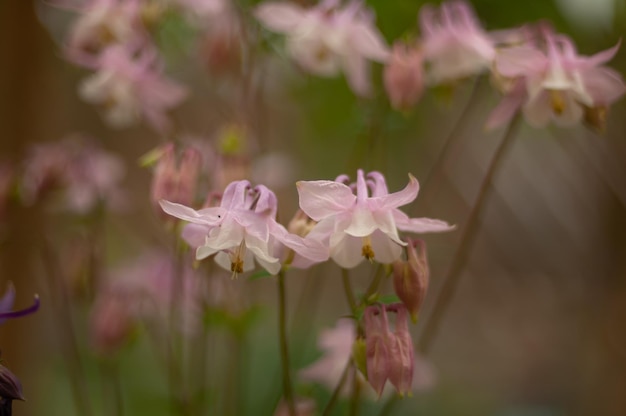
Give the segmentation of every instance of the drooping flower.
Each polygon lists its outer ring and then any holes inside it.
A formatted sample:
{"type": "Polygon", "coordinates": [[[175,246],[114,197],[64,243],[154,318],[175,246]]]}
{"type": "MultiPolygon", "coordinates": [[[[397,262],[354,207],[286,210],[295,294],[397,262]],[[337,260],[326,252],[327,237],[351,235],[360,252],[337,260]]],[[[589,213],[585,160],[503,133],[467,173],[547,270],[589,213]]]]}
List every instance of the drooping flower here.
{"type": "Polygon", "coordinates": [[[369,60],[385,63],[389,53],[383,38],[375,27],[373,14],[362,6],[362,2],[355,0],[350,1],[346,6],[340,7],[340,0],[324,0],[313,8],[305,9],[293,3],[283,2],[268,2],[261,5],[256,9],[255,14],[259,21],[269,29],[287,35],[287,49],[295,61],[305,70],[318,76],[333,77],[344,71],[351,89],[359,95],[367,95],[370,89],[369,70],[369,60]]]}
{"type": "Polygon", "coordinates": [[[204,244],[196,249],[196,257],[199,261],[216,253],[215,260],[220,266],[236,275],[253,269],[255,260],[271,274],[277,274],[281,267],[279,252],[281,245],[293,250],[300,255],[315,262],[325,261],[328,257],[327,250],[315,240],[310,241],[289,233],[283,226],[276,222],[277,200],[275,194],[263,185],[258,185],[253,188],[247,180],[231,182],[224,192],[219,207],[205,208],[197,211],[185,206],[165,201],[160,202],[163,210],[170,215],[201,226],[193,229],[196,234],[189,237],[196,242],[201,235],[205,238],[204,244]]]}
{"type": "Polygon", "coordinates": [[[346,175],[339,176],[335,181],[301,181],[297,183],[301,209],[310,217],[318,223],[308,236],[324,242],[330,248],[330,257],[342,267],[349,268],[357,266],[364,258],[382,263],[391,263],[399,258],[406,243],[400,239],[398,231],[419,233],[448,231],[454,228],[443,221],[426,218],[410,218],[397,208],[411,202],[417,197],[419,185],[416,179],[409,173],[409,184],[401,191],[389,195],[384,177],[380,172],[371,172],[366,176],[362,170],[358,170],[356,183],[347,186],[349,179],[346,175]]]}
{"type": "Polygon", "coordinates": [[[423,58],[420,48],[415,45],[410,45],[400,42],[396,42],[393,46],[391,55],[385,67],[383,75],[384,85],[392,107],[397,110],[408,110],[418,101],[421,96],[424,89],[423,58]]]}
{"type": "Polygon", "coordinates": [[[457,80],[479,74],[489,69],[496,54],[495,44],[487,32],[482,28],[469,4],[464,1],[449,1],[443,3],[438,9],[430,5],[423,5],[420,11],[419,18],[422,35],[422,47],[424,58],[428,64],[427,81],[432,84],[450,83],[457,80]]]}
{"type": "Polygon", "coordinates": [[[411,394],[415,367],[415,357],[413,343],[408,327],[408,313],[406,307],[402,304],[386,305],[387,311],[394,311],[396,314],[395,326],[394,331],[391,337],[390,348],[389,379],[390,383],[394,386],[400,395],[411,394]]]}
{"type": "Polygon", "coordinates": [[[199,151],[192,147],[187,147],[183,151],[179,162],[177,162],[173,143],[168,143],[159,149],[160,155],[155,168],[151,188],[151,199],[158,213],[163,215],[163,212],[158,204],[160,200],[164,199],[169,201],[186,205],[191,205],[194,199],[198,177],[201,167],[202,157],[199,151]]]}
{"type": "Polygon", "coordinates": [[[144,49],[136,53],[124,45],[115,45],[107,48],[98,58],[95,65],[96,73],[84,80],[79,87],[79,95],[86,101],[101,107],[105,121],[114,128],[125,128],[137,123],[140,119],[145,119],[151,127],[160,132],[167,132],[172,126],[165,113],[182,102],[187,94],[187,88],[165,77],[156,52],[152,48],[144,49]]]}
{"type": "Polygon", "coordinates": [[[423,240],[417,240],[407,239],[407,261],[396,260],[393,264],[393,280],[395,292],[408,310],[414,322],[417,320],[417,315],[425,297],[429,282],[429,269],[426,252],[426,246],[423,240]]]}
{"type": "Polygon", "coordinates": [[[89,65],[104,50],[109,46],[115,44],[127,45],[134,44],[139,44],[145,41],[147,35],[141,21],[141,0],[88,0],[78,9],[79,15],[70,30],[65,54],[73,61],[83,65],[89,65]]]}
{"type": "Polygon", "coordinates": [[[120,182],[124,175],[124,166],[122,161],[114,155],[105,151],[97,146],[94,141],[79,135],[75,135],[57,142],[37,144],[31,148],[25,162],[24,172],[22,182],[22,195],[28,204],[44,198],[50,193],[58,191],[62,194],[62,207],[72,212],[82,214],[89,212],[96,207],[98,203],[106,203],[108,208],[115,209],[123,207],[125,199],[120,187],[120,182]]]}
{"type": "Polygon", "coordinates": [[[391,372],[392,349],[393,336],[389,330],[387,314],[384,306],[373,305],[365,309],[364,317],[366,352],[367,379],[380,398],[380,396],[391,372]]]}
{"type": "MultiPolygon", "coordinates": [[[[548,26],[541,26],[539,41],[505,49],[498,53],[495,62],[495,70],[498,76],[505,79],[505,96],[497,108],[492,112],[487,123],[487,128],[494,128],[507,123],[520,108],[527,122],[536,127],[544,127],[551,121],[560,126],[569,126],[577,124],[587,116],[592,116],[604,113],[612,103],[619,99],[626,91],[624,81],[619,73],[602,65],[614,57],[620,44],[591,56],[579,56],[571,39],[564,35],[556,34],[548,26]]],[[[604,126],[602,117],[590,119],[601,131],[604,126]]]]}

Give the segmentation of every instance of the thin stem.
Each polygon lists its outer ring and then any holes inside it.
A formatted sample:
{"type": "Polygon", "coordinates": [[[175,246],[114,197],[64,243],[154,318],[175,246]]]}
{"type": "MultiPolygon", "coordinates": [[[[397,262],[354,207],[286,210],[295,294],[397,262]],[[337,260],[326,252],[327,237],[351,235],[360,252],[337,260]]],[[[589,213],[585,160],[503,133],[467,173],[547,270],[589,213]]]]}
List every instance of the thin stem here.
{"type": "Polygon", "coordinates": [[[424,328],[418,343],[419,350],[424,354],[428,353],[433,340],[437,334],[438,329],[458,285],[462,271],[472,247],[481,221],[481,217],[492,188],[492,183],[495,175],[501,166],[505,156],[511,145],[521,118],[519,112],[509,125],[500,143],[493,156],[489,167],[484,177],[475,202],[471,210],[461,235],[459,244],[451,265],[444,280],[442,288],[437,297],[433,310],[424,328]]]}
{"type": "Polygon", "coordinates": [[[343,371],[340,379],[330,398],[323,411],[322,416],[329,416],[336,403],[341,392],[346,382],[349,371],[353,364],[351,360],[349,360],[346,365],[343,371]]]}
{"type": "MultiPolygon", "coordinates": [[[[418,201],[423,206],[427,205],[431,200],[436,190],[440,189],[440,183],[444,175],[445,169],[445,165],[450,163],[450,159],[454,159],[457,153],[453,153],[456,147],[458,140],[461,136],[459,133],[472,113],[471,110],[478,94],[480,87],[482,77],[477,77],[474,82],[470,94],[460,115],[444,141],[444,145],[440,151],[435,162],[429,171],[424,182],[424,188],[421,192],[422,196],[418,201]]],[[[414,204],[413,206],[414,210],[418,205],[414,204]]]]}
{"type": "Polygon", "coordinates": [[[364,300],[367,300],[368,298],[376,293],[381,282],[384,274],[383,271],[383,265],[379,264],[377,269],[376,270],[375,275],[367,289],[364,296],[364,300]]]}
{"type": "Polygon", "coordinates": [[[398,395],[393,394],[387,401],[386,401],[379,414],[379,416],[389,416],[397,404],[398,402],[398,395]]]}
{"type": "Polygon", "coordinates": [[[56,315],[61,332],[62,348],[68,366],[69,372],[68,372],[73,392],[73,397],[76,408],[79,414],[87,416],[93,415],[93,410],[91,405],[89,393],[80,354],[77,338],[75,333],[70,305],[70,300],[67,292],[65,280],[62,275],[61,266],[46,236],[42,237],[42,246],[41,251],[44,267],[48,273],[49,277],[47,281],[50,293],[55,303],[56,315]]]}
{"type": "Polygon", "coordinates": [[[359,409],[359,401],[361,390],[361,386],[355,370],[355,375],[352,380],[353,384],[352,387],[352,391],[350,403],[349,414],[351,416],[357,416],[359,409]]]}
{"type": "Polygon", "coordinates": [[[351,312],[354,314],[357,308],[357,304],[356,299],[351,286],[349,278],[349,272],[347,269],[341,268],[342,275],[342,279],[344,290],[351,312]]]}
{"type": "Polygon", "coordinates": [[[278,275],[279,327],[280,349],[282,367],[283,389],[283,395],[288,407],[290,416],[296,416],[295,407],[292,387],[290,375],[290,369],[286,326],[286,300],[285,277],[284,271],[282,269],[278,275]]]}

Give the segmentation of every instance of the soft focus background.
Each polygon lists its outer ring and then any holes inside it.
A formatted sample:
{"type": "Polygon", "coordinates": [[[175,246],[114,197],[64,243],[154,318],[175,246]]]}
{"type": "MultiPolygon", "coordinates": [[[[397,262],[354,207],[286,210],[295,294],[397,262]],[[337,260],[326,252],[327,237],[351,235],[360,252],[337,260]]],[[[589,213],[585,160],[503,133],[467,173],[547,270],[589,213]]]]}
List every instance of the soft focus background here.
{"type": "MultiPolygon", "coordinates": [[[[626,103],[622,100],[610,110],[607,131],[602,136],[584,127],[535,129],[523,124],[495,182],[478,238],[456,294],[427,357],[437,371],[436,387],[399,404],[395,414],[529,416],[594,415],[626,415],[626,153],[626,103]]],[[[179,129],[192,135],[209,138],[223,125],[247,117],[264,155],[279,154],[287,165],[277,173],[275,160],[260,168],[266,175],[279,174],[280,220],[286,224],[297,206],[296,180],[331,179],[344,172],[354,177],[357,166],[383,171],[393,192],[406,184],[408,171],[423,183],[422,193],[407,212],[459,224],[465,221],[490,157],[504,130],[485,133],[483,123],[500,98],[485,77],[460,84],[452,91],[429,90],[411,114],[398,114],[389,109],[383,94],[368,101],[356,99],[343,78],[327,80],[306,75],[280,56],[265,65],[263,96],[245,110],[228,98],[232,80],[211,75],[185,60],[195,49],[173,47],[168,73],[192,87],[193,94],[175,113],[179,129]],[[445,166],[431,172],[438,155],[448,137],[452,146],[445,166]]],[[[149,202],[150,171],[139,166],[138,159],[159,143],[155,134],[141,126],[115,132],[104,125],[94,108],[77,98],[77,84],[87,73],[63,60],[58,46],[70,15],[53,9],[43,1],[3,0],[0,4],[0,156],[19,163],[30,144],[57,140],[78,131],[95,137],[105,149],[121,156],[126,164],[125,186],[128,210],[105,218],[106,264],[127,263],[145,247],[166,246],[169,241],[149,202]]],[[[74,409],[41,265],[32,250],[41,233],[40,211],[14,203],[8,207],[7,221],[0,230],[0,292],[10,280],[16,285],[18,306],[29,304],[33,292],[42,295],[42,309],[35,315],[5,323],[0,329],[1,358],[21,378],[28,402],[15,404],[15,415],[71,415],[74,409]]],[[[621,0],[476,0],[471,2],[487,29],[500,29],[546,18],[576,41],[580,51],[588,55],[607,48],[626,36],[626,2],[621,0]]],[[[261,415],[280,394],[279,363],[275,337],[275,286],[267,279],[251,281],[240,277],[249,303],[265,305],[253,330],[239,350],[242,384],[236,394],[246,395],[241,414],[261,415]]],[[[326,265],[315,274],[294,273],[288,282],[293,365],[301,368],[318,356],[314,335],[347,311],[336,268],[326,265]],[[302,313],[303,298],[316,313],[302,313]]],[[[144,341],[138,340],[122,358],[120,377],[130,414],[167,414],[159,396],[168,386],[144,341]]],[[[367,0],[377,14],[377,24],[389,43],[414,27],[421,0],[367,0]]],[[[460,235],[453,233],[427,236],[432,280],[421,322],[411,330],[418,338],[460,235]]],[[[98,409],[106,409],[107,386],[94,381],[89,388],[98,409]]],[[[226,357],[228,338],[217,333],[210,356],[226,357]]],[[[610,65],[624,74],[626,51],[623,47],[610,65]]],[[[96,380],[103,369],[87,363],[87,372],[96,380]]],[[[364,414],[375,414],[381,404],[363,405],[364,414]]],[[[369,275],[368,264],[353,274],[369,275]]],[[[374,70],[374,81],[380,84],[380,66],[374,70]]]]}

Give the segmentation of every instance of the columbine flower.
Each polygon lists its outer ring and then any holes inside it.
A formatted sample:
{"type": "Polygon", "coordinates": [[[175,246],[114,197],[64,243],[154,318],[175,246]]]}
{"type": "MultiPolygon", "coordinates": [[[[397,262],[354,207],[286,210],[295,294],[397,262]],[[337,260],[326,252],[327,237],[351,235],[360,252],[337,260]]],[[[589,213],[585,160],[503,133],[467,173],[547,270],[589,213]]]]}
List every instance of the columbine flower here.
{"type": "MultiPolygon", "coordinates": [[[[173,216],[202,226],[205,228],[195,228],[193,232],[204,234],[205,243],[197,248],[196,257],[199,261],[216,253],[215,260],[221,267],[232,272],[234,278],[237,274],[254,269],[254,259],[271,274],[277,274],[281,267],[278,255],[281,244],[293,250],[302,256],[318,263],[328,258],[328,254],[322,245],[314,241],[308,241],[290,233],[281,225],[276,222],[277,200],[275,194],[263,185],[259,185],[253,188],[247,180],[231,182],[225,190],[219,207],[206,208],[196,211],[188,207],[166,201],[161,202],[162,210],[173,216]]],[[[197,242],[197,234],[191,239],[197,242]]]]}
{"type": "Polygon", "coordinates": [[[34,303],[30,306],[24,309],[14,311],[12,310],[15,296],[15,291],[13,285],[10,283],[6,292],[0,299],[0,324],[9,319],[21,317],[35,312],[39,309],[40,303],[39,296],[37,295],[34,296],[34,303]]]}
{"type": "Polygon", "coordinates": [[[98,203],[106,202],[109,208],[119,208],[123,206],[124,200],[119,184],[124,174],[124,166],[122,161],[117,157],[97,147],[95,143],[80,136],[74,136],[57,142],[41,144],[32,147],[26,160],[22,185],[23,198],[29,203],[45,197],[48,192],[58,190],[63,191],[63,206],[70,211],[81,214],[88,212],[96,207],[98,203]]]}
{"type": "MultiPolygon", "coordinates": [[[[626,92],[626,88],[620,73],[601,65],[612,59],[618,50],[619,45],[589,57],[578,55],[573,42],[567,36],[555,34],[547,27],[542,27],[541,34],[544,42],[538,45],[529,44],[505,49],[498,54],[495,63],[495,70],[500,78],[509,79],[509,86],[506,90],[506,96],[490,116],[486,127],[491,128],[507,123],[517,111],[521,108],[528,123],[536,127],[544,127],[551,121],[560,126],[571,126],[581,121],[585,116],[603,112],[626,92]]],[[[603,129],[603,119],[595,121],[595,127],[603,129]]]]}
{"type": "Polygon", "coordinates": [[[495,46],[493,41],[482,28],[469,4],[463,1],[449,1],[442,4],[438,10],[429,5],[423,6],[420,11],[420,24],[422,32],[422,47],[425,61],[429,64],[428,81],[433,84],[447,83],[482,73],[490,67],[495,56],[495,46]]]}
{"type": "Polygon", "coordinates": [[[415,45],[410,45],[400,42],[396,42],[393,46],[392,53],[383,73],[383,78],[386,91],[393,108],[397,110],[407,110],[413,106],[420,98],[424,89],[423,62],[422,51],[415,45]]]}
{"type": "Polygon", "coordinates": [[[315,7],[306,9],[292,3],[282,2],[270,2],[263,4],[256,9],[256,17],[269,29],[287,35],[287,47],[290,54],[303,69],[318,76],[333,77],[338,75],[341,71],[345,72],[348,82],[355,93],[367,96],[370,88],[368,60],[383,62],[388,58],[388,51],[384,40],[375,27],[373,15],[363,7],[361,2],[354,0],[341,9],[338,0],[325,0],[315,7]]]}
{"type": "Polygon", "coordinates": [[[297,183],[301,209],[310,217],[318,223],[308,236],[324,242],[330,249],[330,257],[342,267],[347,268],[355,267],[365,258],[369,260],[375,259],[381,263],[391,263],[399,258],[406,243],[401,240],[397,230],[416,233],[449,231],[454,228],[443,221],[425,218],[410,218],[397,208],[411,202],[417,197],[419,185],[416,179],[409,173],[410,183],[401,191],[389,195],[384,177],[380,172],[371,172],[366,176],[362,170],[358,170],[356,184],[346,185],[349,179],[346,175],[339,176],[335,181],[301,181],[297,183]],[[356,196],[352,191],[356,188],[356,196]]]}
{"type": "Polygon", "coordinates": [[[80,15],[70,30],[67,48],[67,54],[72,60],[81,64],[89,64],[101,52],[107,47],[113,44],[125,44],[138,43],[146,37],[145,31],[141,23],[141,3],[137,0],[88,0],[79,10],[80,15]]]}
{"type": "Polygon", "coordinates": [[[79,88],[79,94],[87,102],[101,106],[106,122],[113,127],[118,128],[128,127],[143,118],[155,129],[162,132],[169,130],[171,126],[165,112],[178,105],[187,95],[187,91],[185,87],[163,76],[156,52],[150,49],[144,50],[136,54],[124,46],[120,45],[108,47],[99,57],[96,64],[97,72],[82,82],[79,88]]]}

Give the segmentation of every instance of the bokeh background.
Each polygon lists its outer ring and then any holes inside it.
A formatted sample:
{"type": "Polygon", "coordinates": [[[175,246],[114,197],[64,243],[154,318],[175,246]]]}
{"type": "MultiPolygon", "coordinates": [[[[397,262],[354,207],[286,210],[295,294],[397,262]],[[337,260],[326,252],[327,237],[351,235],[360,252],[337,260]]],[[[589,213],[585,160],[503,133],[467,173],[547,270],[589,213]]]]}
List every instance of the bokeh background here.
{"type": "MultiPolygon", "coordinates": [[[[523,124],[497,178],[476,241],[454,297],[427,358],[436,370],[437,381],[433,389],[397,404],[394,414],[528,416],[596,415],[626,415],[626,151],[626,103],[622,100],[610,110],[607,131],[601,135],[583,126],[537,130],[523,124]]],[[[285,224],[297,207],[296,179],[331,179],[342,173],[354,174],[357,167],[384,171],[391,190],[403,188],[409,171],[424,185],[419,198],[407,209],[413,214],[464,224],[490,158],[504,131],[485,132],[484,120],[500,98],[486,77],[461,83],[450,90],[429,90],[411,114],[391,112],[380,88],[380,67],[373,70],[379,93],[371,100],[356,99],[343,78],[321,79],[306,75],[280,56],[266,63],[263,93],[247,109],[231,99],[232,79],[212,76],[188,59],[197,50],[171,27],[168,73],[192,87],[193,95],[174,113],[182,130],[210,139],[223,124],[247,117],[260,144],[259,153],[278,152],[291,160],[283,188],[276,190],[280,199],[280,218],[285,224]],[[434,165],[447,140],[451,144],[444,164],[434,165]]],[[[93,107],[80,101],[75,90],[87,73],[63,60],[59,45],[72,14],[58,11],[45,2],[2,0],[0,4],[0,156],[19,162],[33,143],[56,141],[74,132],[86,132],[126,162],[125,186],[130,209],[106,218],[107,265],[116,265],[140,254],[144,248],[167,244],[167,237],[149,202],[150,171],[139,166],[138,159],[160,142],[151,131],[141,126],[115,132],[105,126],[93,107]]],[[[32,253],[41,232],[38,209],[12,202],[0,234],[0,289],[10,280],[17,286],[17,305],[29,304],[33,292],[42,295],[42,309],[35,315],[0,326],[0,346],[3,360],[21,378],[28,402],[15,404],[15,415],[69,415],[75,412],[42,271],[42,265],[32,253]]],[[[626,3],[622,0],[473,0],[472,4],[487,29],[501,29],[544,19],[574,39],[582,53],[591,54],[614,45],[626,36],[626,3]]],[[[241,382],[242,414],[263,415],[280,394],[278,350],[275,341],[275,287],[269,280],[241,280],[251,304],[266,305],[240,352],[241,382]]],[[[314,337],[320,328],[332,326],[339,315],[347,313],[337,270],[327,266],[315,274],[294,274],[288,283],[293,364],[300,368],[319,356],[314,337]],[[302,312],[303,298],[315,313],[302,312]]],[[[121,358],[120,375],[127,414],[167,414],[162,397],[168,386],[141,339],[121,358]]],[[[431,288],[418,324],[411,329],[416,340],[427,319],[458,241],[458,232],[424,237],[429,245],[431,288]]],[[[415,27],[420,0],[367,0],[377,14],[377,24],[389,43],[415,27]]],[[[102,415],[107,413],[107,386],[97,382],[102,369],[87,360],[91,395],[102,415]]],[[[230,350],[227,336],[215,334],[211,357],[225,357],[230,350]]],[[[626,70],[626,51],[622,48],[610,65],[622,73],[626,70]]],[[[362,413],[376,415],[382,404],[364,404],[362,413]]],[[[84,329],[89,324],[86,315],[77,324],[84,329]]],[[[354,275],[369,273],[365,264],[354,275]]],[[[90,356],[86,340],[83,353],[90,356]]]]}

